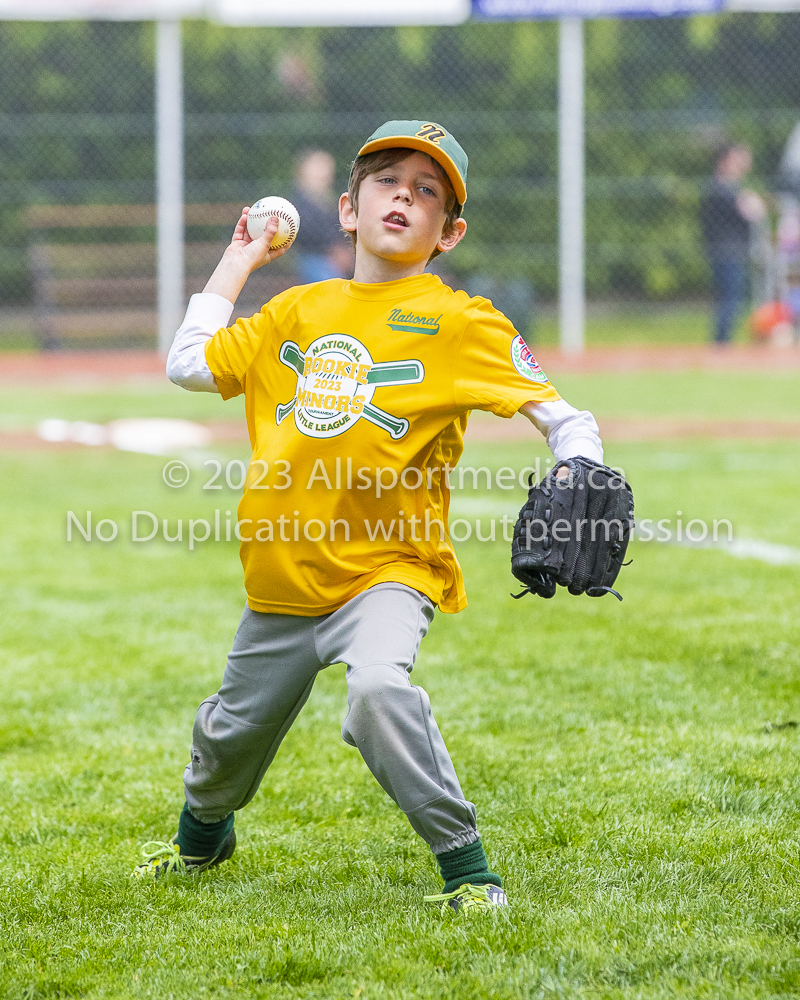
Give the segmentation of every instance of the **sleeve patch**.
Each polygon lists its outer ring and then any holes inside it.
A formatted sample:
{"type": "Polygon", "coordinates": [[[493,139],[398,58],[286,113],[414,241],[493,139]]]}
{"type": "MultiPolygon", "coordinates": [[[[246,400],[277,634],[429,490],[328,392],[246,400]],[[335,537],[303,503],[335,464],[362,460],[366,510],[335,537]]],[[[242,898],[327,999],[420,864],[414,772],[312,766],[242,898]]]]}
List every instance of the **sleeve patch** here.
{"type": "Polygon", "coordinates": [[[520,334],[511,341],[511,356],[514,366],[518,373],[532,382],[541,383],[547,383],[548,379],[520,334]]]}

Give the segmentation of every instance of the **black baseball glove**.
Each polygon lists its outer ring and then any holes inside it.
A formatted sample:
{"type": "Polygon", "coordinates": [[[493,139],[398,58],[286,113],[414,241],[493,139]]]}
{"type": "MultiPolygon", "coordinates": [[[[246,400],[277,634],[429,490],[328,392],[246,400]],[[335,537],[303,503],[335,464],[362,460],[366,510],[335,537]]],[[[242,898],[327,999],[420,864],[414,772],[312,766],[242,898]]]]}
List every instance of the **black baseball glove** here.
{"type": "Polygon", "coordinates": [[[607,467],[580,456],[558,463],[539,485],[530,485],[528,500],[522,508],[514,530],[511,561],[512,574],[526,587],[515,599],[530,593],[547,598],[554,596],[557,584],[567,587],[570,593],[601,597],[610,592],[622,601],[621,596],[612,588],[623,562],[633,524],[633,494],[625,478],[607,467]],[[556,478],[556,471],[568,467],[569,475],[564,478],[556,478]]]}

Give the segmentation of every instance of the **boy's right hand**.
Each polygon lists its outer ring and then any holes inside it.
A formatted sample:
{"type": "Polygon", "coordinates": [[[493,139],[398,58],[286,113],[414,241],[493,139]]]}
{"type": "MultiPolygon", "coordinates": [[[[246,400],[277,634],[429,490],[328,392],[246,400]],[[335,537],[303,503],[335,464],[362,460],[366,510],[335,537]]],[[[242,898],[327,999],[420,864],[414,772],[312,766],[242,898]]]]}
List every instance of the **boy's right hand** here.
{"type": "Polygon", "coordinates": [[[245,207],[235,229],[231,242],[225,250],[221,260],[205,287],[204,292],[218,294],[234,304],[250,273],[280,257],[289,248],[272,249],[270,245],[278,228],[279,221],[276,216],[268,221],[263,234],[254,240],[247,231],[247,215],[250,207],[245,207]]]}
{"type": "Polygon", "coordinates": [[[275,216],[267,222],[264,232],[260,237],[254,240],[247,231],[247,217],[250,207],[246,205],[234,231],[231,242],[225,251],[225,256],[240,262],[248,267],[249,273],[271,262],[279,257],[287,250],[288,246],[273,250],[270,245],[277,231],[279,224],[279,219],[275,216]]]}

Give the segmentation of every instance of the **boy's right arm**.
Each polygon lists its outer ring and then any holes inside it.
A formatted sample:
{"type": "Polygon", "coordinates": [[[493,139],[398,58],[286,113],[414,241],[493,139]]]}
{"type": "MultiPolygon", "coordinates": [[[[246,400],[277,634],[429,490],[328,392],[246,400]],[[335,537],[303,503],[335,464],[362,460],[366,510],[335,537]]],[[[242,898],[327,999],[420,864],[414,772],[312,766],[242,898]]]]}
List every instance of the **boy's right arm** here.
{"type": "Polygon", "coordinates": [[[205,346],[218,330],[228,325],[234,304],[218,294],[205,292],[191,297],[183,323],[176,334],[167,359],[166,372],[169,379],[178,385],[190,391],[209,392],[220,392],[209,367],[205,355],[205,346]]]}
{"type": "Polygon", "coordinates": [[[216,332],[228,324],[236,299],[251,272],[279,257],[287,248],[272,251],[270,244],[278,228],[278,218],[268,220],[263,236],[253,241],[247,232],[246,224],[248,209],[245,208],[233,234],[232,240],[202,293],[192,296],[183,323],[177,332],[168,356],[166,370],[169,379],[189,391],[220,392],[207,363],[205,353],[206,345],[216,332]]]}

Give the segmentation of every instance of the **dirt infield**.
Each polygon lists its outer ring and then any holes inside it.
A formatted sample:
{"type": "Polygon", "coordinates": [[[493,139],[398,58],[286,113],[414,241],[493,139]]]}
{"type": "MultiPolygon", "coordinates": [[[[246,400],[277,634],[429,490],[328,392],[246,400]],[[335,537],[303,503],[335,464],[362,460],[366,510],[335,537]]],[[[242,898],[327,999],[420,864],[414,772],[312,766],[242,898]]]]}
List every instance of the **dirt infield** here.
{"type": "MultiPolygon", "coordinates": [[[[546,347],[536,349],[536,355],[546,372],[563,373],[708,370],[731,371],[800,371],[800,348],[775,348],[738,345],[725,347],[660,345],[635,347],[590,347],[577,356],[546,347]]],[[[164,360],[154,351],[76,351],[72,352],[0,352],[0,382],[18,384],[96,383],[164,379],[164,360]]]]}
{"type": "Polygon", "coordinates": [[[156,352],[136,351],[67,351],[61,352],[0,352],[0,382],[27,385],[84,383],[101,385],[108,382],[165,379],[164,361],[156,352]]]}

